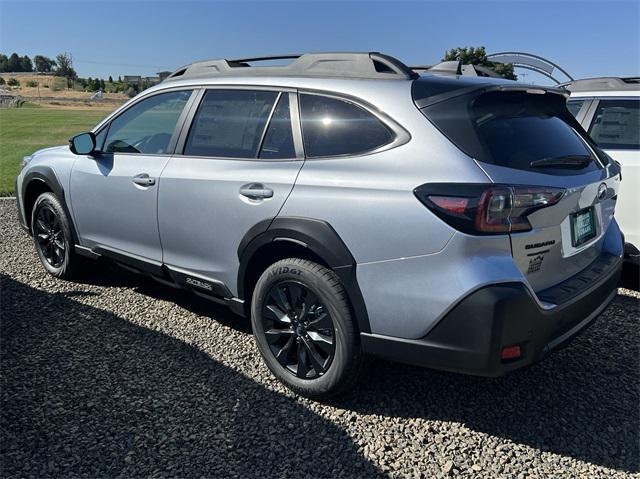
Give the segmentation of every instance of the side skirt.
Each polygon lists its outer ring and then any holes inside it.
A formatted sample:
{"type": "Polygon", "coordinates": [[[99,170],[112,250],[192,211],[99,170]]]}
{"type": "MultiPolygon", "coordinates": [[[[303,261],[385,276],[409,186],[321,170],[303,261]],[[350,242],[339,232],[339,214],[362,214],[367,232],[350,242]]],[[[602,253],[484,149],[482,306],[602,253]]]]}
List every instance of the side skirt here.
{"type": "Polygon", "coordinates": [[[133,273],[147,276],[164,285],[189,291],[199,296],[217,303],[226,305],[237,315],[244,316],[244,300],[234,297],[228,287],[222,282],[193,272],[188,270],[171,266],[151,260],[102,247],[92,249],[79,245],[74,245],[75,250],[78,254],[95,260],[102,259],[108,260],[133,273]]]}

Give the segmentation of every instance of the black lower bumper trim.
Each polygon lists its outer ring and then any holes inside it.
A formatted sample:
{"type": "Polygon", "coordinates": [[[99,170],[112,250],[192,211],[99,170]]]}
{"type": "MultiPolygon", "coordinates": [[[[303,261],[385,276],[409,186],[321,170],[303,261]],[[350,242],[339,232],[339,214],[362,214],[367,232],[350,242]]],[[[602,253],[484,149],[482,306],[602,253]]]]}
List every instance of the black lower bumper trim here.
{"type": "Polygon", "coordinates": [[[424,337],[416,340],[361,333],[362,348],[366,353],[385,359],[422,366],[482,376],[498,376],[540,360],[550,352],[564,345],[593,322],[615,296],[622,268],[622,258],[604,256],[602,264],[594,265],[600,267],[606,262],[606,270],[601,270],[601,276],[587,288],[578,293],[574,290],[567,301],[550,309],[542,309],[522,282],[487,286],[472,293],[460,302],[424,337]],[[521,354],[519,358],[506,361],[500,360],[503,347],[520,345],[521,354]]]}

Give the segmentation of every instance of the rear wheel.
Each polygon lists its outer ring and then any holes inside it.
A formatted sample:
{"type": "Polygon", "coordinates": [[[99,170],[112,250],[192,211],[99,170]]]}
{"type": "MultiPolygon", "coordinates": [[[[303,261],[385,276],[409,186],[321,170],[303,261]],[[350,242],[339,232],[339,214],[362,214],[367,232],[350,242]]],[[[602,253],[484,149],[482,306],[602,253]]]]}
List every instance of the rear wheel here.
{"type": "Polygon", "coordinates": [[[279,261],[268,268],[258,280],[252,299],[252,326],[258,347],[268,367],[281,382],[298,394],[313,398],[325,398],[342,392],[355,384],[362,364],[358,335],[340,280],[334,272],[316,263],[305,260],[292,258],[279,261]]]}
{"type": "Polygon", "coordinates": [[[81,259],[73,251],[73,242],[69,220],[59,200],[53,193],[48,192],[40,195],[36,200],[32,209],[31,224],[32,234],[37,253],[47,272],[56,277],[67,279],[73,276],[80,268],[81,259]]]}

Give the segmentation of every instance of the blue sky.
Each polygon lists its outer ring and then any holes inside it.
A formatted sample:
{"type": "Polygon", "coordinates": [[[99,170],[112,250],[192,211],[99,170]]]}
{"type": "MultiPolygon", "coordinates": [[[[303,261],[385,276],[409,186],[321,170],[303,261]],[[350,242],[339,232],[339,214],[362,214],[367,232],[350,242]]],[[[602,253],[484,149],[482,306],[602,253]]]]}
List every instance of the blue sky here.
{"type": "MultiPolygon", "coordinates": [[[[0,52],[54,56],[63,50],[72,53],[76,70],[83,77],[134,74],[151,75],[160,70],[172,70],[191,61],[210,58],[226,58],[308,51],[379,51],[391,54],[410,64],[435,63],[451,46],[484,45],[489,52],[513,50],[535,53],[558,63],[576,78],[607,75],[640,76],[640,1],[558,1],[554,2],[512,1],[439,2],[431,1],[396,2],[382,1],[335,2],[319,1],[277,2],[267,1],[255,2],[177,1],[41,2],[0,0],[0,52]]],[[[526,80],[545,81],[533,73],[526,80]]]]}

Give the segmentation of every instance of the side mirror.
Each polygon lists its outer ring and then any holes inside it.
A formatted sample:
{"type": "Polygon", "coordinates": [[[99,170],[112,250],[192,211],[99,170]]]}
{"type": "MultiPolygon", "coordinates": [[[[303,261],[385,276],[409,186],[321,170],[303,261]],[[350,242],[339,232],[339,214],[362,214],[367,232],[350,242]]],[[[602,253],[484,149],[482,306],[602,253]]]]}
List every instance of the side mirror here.
{"type": "Polygon", "coordinates": [[[70,149],[72,153],[79,155],[88,155],[92,154],[95,150],[96,144],[95,135],[91,131],[86,133],[82,133],[70,138],[69,143],[70,149]]]}

